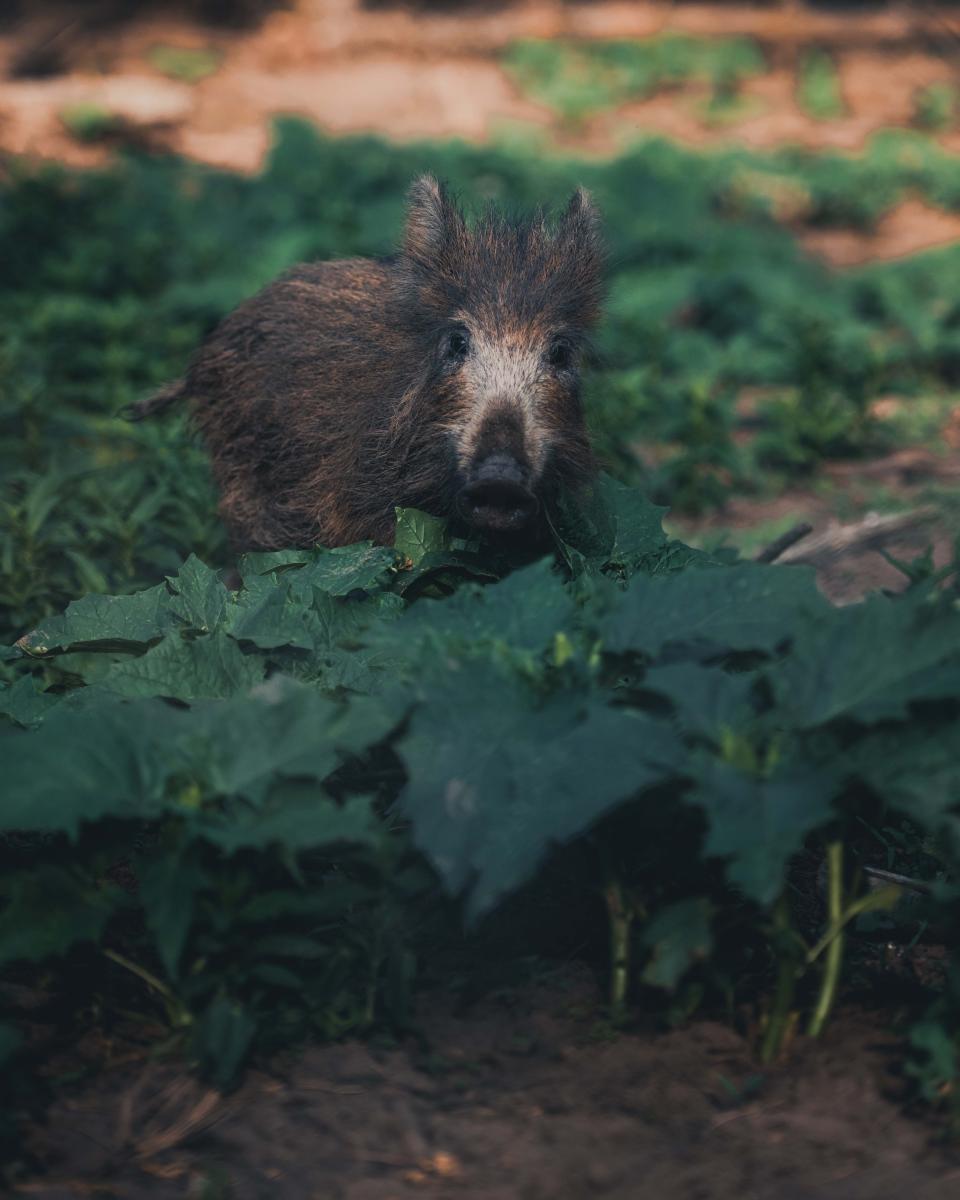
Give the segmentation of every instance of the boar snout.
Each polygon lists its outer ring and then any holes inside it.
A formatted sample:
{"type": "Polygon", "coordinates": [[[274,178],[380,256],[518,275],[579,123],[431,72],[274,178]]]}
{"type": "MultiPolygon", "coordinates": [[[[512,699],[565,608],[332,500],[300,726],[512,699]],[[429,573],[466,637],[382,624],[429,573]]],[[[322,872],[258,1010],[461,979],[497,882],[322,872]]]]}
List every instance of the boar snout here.
{"type": "Polygon", "coordinates": [[[524,529],[538,512],[538,501],[528,486],[529,473],[511,454],[493,453],[476,465],[467,484],[459,495],[460,510],[469,522],[480,529],[505,532],[524,529]]]}

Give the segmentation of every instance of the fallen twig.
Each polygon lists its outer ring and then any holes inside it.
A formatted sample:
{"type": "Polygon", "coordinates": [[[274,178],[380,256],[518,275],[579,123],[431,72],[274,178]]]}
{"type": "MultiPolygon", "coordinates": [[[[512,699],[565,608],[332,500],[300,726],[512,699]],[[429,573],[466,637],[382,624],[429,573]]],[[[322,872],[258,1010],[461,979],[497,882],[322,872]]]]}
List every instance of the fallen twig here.
{"type": "Polygon", "coordinates": [[[813,526],[805,522],[801,522],[776,538],[766,547],[756,554],[755,561],[759,563],[771,563],[778,559],[789,549],[812,532],[813,526]]]}
{"type": "Polygon", "coordinates": [[[779,552],[779,562],[804,563],[821,565],[844,554],[873,549],[936,518],[937,510],[930,505],[902,513],[883,515],[869,513],[860,521],[850,524],[835,523],[807,538],[798,546],[793,545],[779,552]]]}

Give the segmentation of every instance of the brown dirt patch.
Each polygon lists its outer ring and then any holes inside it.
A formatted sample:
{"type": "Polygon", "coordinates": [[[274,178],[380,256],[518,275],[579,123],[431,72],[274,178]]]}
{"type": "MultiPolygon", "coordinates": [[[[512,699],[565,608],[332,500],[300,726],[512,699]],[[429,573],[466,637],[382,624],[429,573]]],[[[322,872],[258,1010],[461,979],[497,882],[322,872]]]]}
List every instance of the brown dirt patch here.
{"type": "MultiPolygon", "coordinates": [[[[447,9],[365,5],[359,0],[299,0],[288,9],[268,10],[260,22],[239,30],[195,23],[162,7],[140,19],[113,23],[51,0],[0,33],[0,150],[56,158],[81,166],[103,160],[110,148],[80,143],[62,125],[63,108],[80,101],[120,111],[133,136],[157,146],[235,169],[254,170],[268,147],[270,120],[280,113],[299,113],[334,133],[369,131],[399,138],[460,136],[484,141],[504,122],[523,122],[550,132],[566,147],[608,154],[636,135],[662,134],[694,144],[732,140],[762,148],[787,142],[855,151],[874,130],[910,120],[916,88],[950,76],[955,67],[950,18],[913,9],[851,15],[792,6],[772,8],[603,2],[572,4],[546,0],[447,9]],[[576,132],[559,128],[552,113],[518,94],[497,63],[497,54],[516,37],[645,37],[667,29],[707,36],[742,34],[757,37],[768,49],[772,70],[744,86],[742,110],[717,122],[704,115],[705,90],[695,86],[599,115],[576,132]],[[837,49],[848,114],[834,121],[817,122],[797,108],[793,67],[798,47],[816,42],[837,49]],[[193,86],[165,78],[149,64],[149,51],[157,45],[212,47],[223,56],[214,75],[193,86]],[[16,65],[49,54],[52,45],[59,72],[40,79],[20,77],[16,65]]],[[[960,141],[956,133],[943,135],[944,145],[960,141]]]]}
{"type": "Polygon", "coordinates": [[[933,207],[918,197],[904,201],[883,215],[873,230],[863,231],[848,229],[821,229],[801,228],[796,231],[800,241],[809,252],[838,267],[853,267],[870,261],[895,259],[925,250],[948,245],[960,240],[960,213],[949,212],[933,207]]]}
{"type": "Polygon", "coordinates": [[[625,1033],[600,1042],[592,1036],[598,1001],[591,978],[570,970],[560,982],[498,993],[461,1014],[442,999],[425,1000],[419,1013],[429,1044],[383,1051],[357,1042],[309,1049],[268,1074],[255,1071],[238,1092],[226,1099],[164,1066],[115,1069],[56,1105],[43,1128],[31,1131],[29,1144],[48,1166],[48,1177],[25,1184],[19,1192],[47,1200],[85,1195],[142,1198],[219,1195],[248,1200],[267,1195],[295,1200],[394,1200],[425,1195],[445,1200],[579,1200],[596,1195],[616,1200],[902,1200],[946,1200],[960,1189],[960,1158],[930,1145],[931,1128],[905,1116],[894,1097],[898,1085],[890,1067],[896,1044],[873,1018],[852,1010],[840,1015],[820,1043],[797,1046],[790,1065],[759,1073],[747,1041],[724,1025],[704,1021],[670,1033],[625,1033]]]}

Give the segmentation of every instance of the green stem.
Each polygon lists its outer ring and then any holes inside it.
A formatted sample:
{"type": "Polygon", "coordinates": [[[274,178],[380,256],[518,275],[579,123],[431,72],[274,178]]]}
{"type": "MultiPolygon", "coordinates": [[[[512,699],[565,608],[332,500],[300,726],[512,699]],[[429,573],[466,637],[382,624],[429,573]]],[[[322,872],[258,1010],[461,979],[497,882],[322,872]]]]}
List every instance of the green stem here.
{"type": "Polygon", "coordinates": [[[836,841],[827,846],[828,896],[827,894],[829,930],[835,931],[827,946],[819,995],[808,1026],[808,1037],[818,1037],[822,1031],[835,1001],[843,956],[844,936],[842,930],[844,922],[843,903],[843,842],[836,841]]]}
{"type": "Polygon", "coordinates": [[[112,949],[104,949],[102,952],[107,958],[128,970],[139,978],[162,997],[169,1022],[175,1028],[182,1028],[191,1024],[192,1018],[189,1012],[170,988],[149,971],[112,949]]]}
{"type": "Polygon", "coordinates": [[[620,881],[614,880],[607,885],[605,896],[610,924],[611,968],[610,995],[610,1006],[611,1018],[615,1023],[623,1019],[625,1014],[629,979],[630,946],[630,930],[634,915],[634,909],[625,899],[620,881]]]}
{"type": "Polygon", "coordinates": [[[844,910],[838,922],[831,922],[822,936],[808,952],[806,962],[811,965],[842,931],[848,923],[864,912],[893,907],[902,894],[903,889],[897,885],[890,885],[881,889],[867,893],[851,904],[844,910]]]}
{"type": "Polygon", "coordinates": [[[155,976],[144,968],[111,949],[104,949],[103,954],[112,961],[130,971],[159,993],[168,1003],[176,1004],[176,999],[170,989],[155,976]]]}
{"type": "Polygon", "coordinates": [[[785,1035],[790,1026],[797,975],[797,965],[794,957],[785,951],[786,936],[789,932],[790,926],[788,902],[785,894],[779,898],[774,911],[775,930],[780,936],[780,955],[775,994],[761,1048],[761,1058],[764,1063],[775,1061],[781,1050],[785,1035]]]}

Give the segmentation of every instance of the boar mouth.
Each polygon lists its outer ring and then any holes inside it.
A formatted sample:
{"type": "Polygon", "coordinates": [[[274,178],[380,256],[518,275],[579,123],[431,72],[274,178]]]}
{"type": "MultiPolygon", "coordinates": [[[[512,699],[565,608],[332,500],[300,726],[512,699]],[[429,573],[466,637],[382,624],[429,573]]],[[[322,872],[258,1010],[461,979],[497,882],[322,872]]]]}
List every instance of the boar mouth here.
{"type": "Polygon", "coordinates": [[[488,479],[473,484],[464,489],[459,498],[459,507],[464,517],[477,528],[497,532],[505,532],[521,529],[530,523],[539,508],[537,498],[527,489],[514,481],[488,479]]]}

